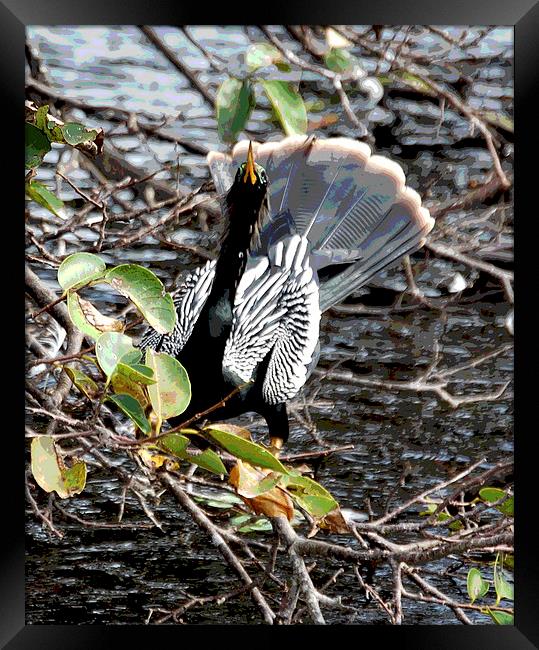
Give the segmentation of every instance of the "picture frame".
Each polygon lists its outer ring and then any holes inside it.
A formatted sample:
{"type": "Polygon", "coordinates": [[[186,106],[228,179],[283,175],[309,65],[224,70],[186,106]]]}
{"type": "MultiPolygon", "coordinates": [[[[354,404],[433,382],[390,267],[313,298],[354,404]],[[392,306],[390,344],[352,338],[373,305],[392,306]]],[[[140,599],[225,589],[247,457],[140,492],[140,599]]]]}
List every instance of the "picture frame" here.
{"type": "MultiPolygon", "coordinates": [[[[454,25],[479,24],[514,25],[515,35],[516,148],[518,155],[516,169],[516,206],[534,205],[526,199],[537,181],[527,178],[533,168],[534,126],[531,113],[534,109],[532,95],[537,86],[539,55],[539,3],[534,0],[515,0],[511,3],[478,0],[440,4],[426,0],[372,3],[337,0],[327,5],[318,2],[303,6],[258,7],[258,16],[242,15],[244,5],[222,7],[211,18],[211,24],[315,22],[321,24],[411,24],[454,25]]],[[[248,642],[237,637],[247,631],[253,635],[251,643],[305,643],[305,632],[309,638],[308,643],[327,643],[348,631],[328,626],[325,630],[307,626],[293,626],[260,631],[257,626],[232,626],[220,625],[178,629],[174,626],[96,626],[24,625],[24,519],[25,501],[22,481],[24,440],[17,425],[9,428],[6,456],[10,472],[3,472],[4,518],[4,551],[2,555],[2,593],[0,646],[11,649],[71,647],[86,648],[155,643],[162,644],[185,643],[184,633],[202,635],[204,639],[237,643],[248,642]]],[[[415,626],[385,627],[361,626],[360,630],[350,629],[359,643],[391,643],[397,646],[434,649],[475,648],[539,649],[539,626],[537,622],[539,607],[539,565],[535,548],[533,486],[534,440],[533,397],[526,397],[524,370],[522,380],[518,379],[519,418],[516,423],[516,461],[519,498],[516,515],[515,626],[415,626]]],[[[71,4],[65,0],[36,4],[26,0],[0,0],[0,32],[2,36],[1,74],[8,124],[19,124],[24,100],[24,32],[26,25],[57,24],[151,24],[206,24],[211,10],[164,1],[157,6],[133,0],[127,5],[101,2],[71,4]]],[[[530,279],[536,276],[533,270],[526,271],[526,253],[520,240],[529,238],[517,232],[517,276],[524,287],[516,295],[534,295],[530,279]]],[[[14,178],[5,181],[7,187],[22,188],[18,166],[10,164],[4,172],[14,178]]],[[[15,141],[9,155],[15,159],[24,150],[19,139],[23,134],[13,127],[15,141]]],[[[10,212],[10,220],[17,224],[24,194],[10,212]]],[[[12,341],[17,321],[14,317],[7,334],[12,341]]],[[[18,287],[11,286],[15,306],[19,298],[18,287]]],[[[517,344],[517,359],[523,356],[524,344],[517,344]]],[[[523,321],[521,337],[526,338],[525,329],[534,325],[523,321]]],[[[15,350],[14,369],[20,358],[15,350]]],[[[532,222],[536,217],[530,212],[527,219],[532,222]]]]}

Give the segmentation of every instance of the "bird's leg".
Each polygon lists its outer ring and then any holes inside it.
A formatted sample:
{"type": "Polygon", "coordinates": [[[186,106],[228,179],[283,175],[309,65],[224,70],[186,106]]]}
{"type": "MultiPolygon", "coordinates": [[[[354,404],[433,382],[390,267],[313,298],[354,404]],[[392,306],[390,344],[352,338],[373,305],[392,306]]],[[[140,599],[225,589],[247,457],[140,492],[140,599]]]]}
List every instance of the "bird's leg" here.
{"type": "Polygon", "coordinates": [[[274,455],[277,459],[279,455],[284,442],[280,437],[271,437],[270,440],[270,450],[273,455],[274,455]]]}
{"type": "Polygon", "coordinates": [[[263,414],[268,424],[270,439],[270,451],[277,458],[284,444],[288,440],[289,434],[289,425],[287,412],[285,403],[280,403],[271,407],[263,414]]]}

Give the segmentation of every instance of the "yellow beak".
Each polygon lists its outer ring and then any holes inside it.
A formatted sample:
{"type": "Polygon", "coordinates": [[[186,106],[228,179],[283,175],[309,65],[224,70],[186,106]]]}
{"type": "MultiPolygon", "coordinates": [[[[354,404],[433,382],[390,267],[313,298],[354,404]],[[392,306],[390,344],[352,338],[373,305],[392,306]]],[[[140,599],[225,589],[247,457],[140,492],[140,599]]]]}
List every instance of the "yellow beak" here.
{"type": "Polygon", "coordinates": [[[249,145],[247,160],[247,163],[243,180],[245,184],[250,177],[251,184],[255,185],[257,178],[255,171],[254,160],[252,148],[252,142],[250,142],[249,145]]]}

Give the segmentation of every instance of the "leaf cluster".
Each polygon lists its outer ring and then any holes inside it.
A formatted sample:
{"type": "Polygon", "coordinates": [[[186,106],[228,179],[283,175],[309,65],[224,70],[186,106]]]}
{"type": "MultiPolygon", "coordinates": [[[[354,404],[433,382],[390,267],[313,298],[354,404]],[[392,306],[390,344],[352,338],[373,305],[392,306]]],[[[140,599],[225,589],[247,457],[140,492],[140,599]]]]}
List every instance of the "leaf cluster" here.
{"type": "MultiPolygon", "coordinates": [[[[176,312],[172,298],[158,278],[148,269],[136,264],[126,264],[108,268],[99,256],[88,253],[76,253],[65,258],[58,270],[58,282],[62,289],[72,323],[95,344],[95,356],[84,356],[99,370],[100,378],[94,378],[73,364],[63,366],[75,387],[90,401],[99,405],[105,402],[115,405],[133,424],[139,433],[135,445],[142,461],[149,467],[158,468],[167,463],[168,469],[178,469],[178,460],[188,461],[222,477],[229,474],[219,455],[210,446],[197,453],[189,448],[194,438],[202,438],[236,458],[237,463],[230,473],[229,480],[245,503],[257,514],[273,517],[284,513],[290,520],[294,515],[294,504],[308,513],[322,527],[332,527],[325,519],[328,514],[338,510],[338,504],[331,494],[315,481],[284,465],[266,448],[252,441],[249,431],[229,424],[210,424],[200,429],[187,428],[188,423],[162,431],[163,423],[184,413],[191,401],[191,388],[187,372],[177,359],[163,352],[156,352],[150,348],[143,353],[125,332],[125,324],[121,321],[102,314],[93,304],[80,295],[81,290],[99,283],[105,283],[131,301],[150,325],[161,334],[172,332],[176,324],[176,312]]],[[[55,490],[62,499],[84,490],[87,465],[81,460],[68,470],[62,463],[62,452],[50,436],[40,436],[34,440],[32,447],[32,471],[39,485],[47,491],[55,490]]]]}
{"type": "Polygon", "coordinates": [[[216,100],[216,113],[219,137],[226,142],[234,142],[239,134],[244,128],[257,102],[255,88],[258,87],[266,96],[282,129],[286,135],[303,134],[307,131],[307,113],[303,99],[292,83],[277,79],[271,80],[267,79],[268,68],[288,73],[292,68],[280,51],[272,45],[265,43],[258,43],[249,47],[246,53],[242,78],[230,76],[220,86],[216,100]]]}
{"type": "Polygon", "coordinates": [[[25,132],[25,167],[28,171],[26,175],[25,188],[26,196],[57,216],[61,216],[60,212],[65,204],[43,184],[33,179],[46,154],[51,150],[53,143],[67,145],[80,149],[86,153],[94,156],[101,152],[103,147],[103,129],[89,129],[80,123],[72,122],[65,123],[49,113],[49,105],[43,105],[38,108],[31,102],[26,102],[25,132]]]}

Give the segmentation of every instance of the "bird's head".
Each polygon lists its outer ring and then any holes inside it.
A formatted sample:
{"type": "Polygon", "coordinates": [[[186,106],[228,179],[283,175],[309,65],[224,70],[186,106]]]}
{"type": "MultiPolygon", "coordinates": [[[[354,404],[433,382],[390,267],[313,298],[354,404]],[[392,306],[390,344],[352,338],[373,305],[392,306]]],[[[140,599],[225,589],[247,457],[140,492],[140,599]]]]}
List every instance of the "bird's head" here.
{"type": "Polygon", "coordinates": [[[268,211],[268,178],[265,169],[254,161],[253,148],[250,142],[247,156],[247,160],[238,167],[233,184],[227,196],[227,202],[230,221],[229,226],[229,232],[241,247],[240,240],[251,251],[259,242],[258,236],[268,211]]]}
{"type": "Polygon", "coordinates": [[[250,143],[248,151],[247,160],[240,165],[236,173],[234,184],[247,196],[253,197],[257,195],[264,196],[267,191],[268,181],[267,175],[263,167],[255,163],[253,154],[252,143],[250,143]]]}

